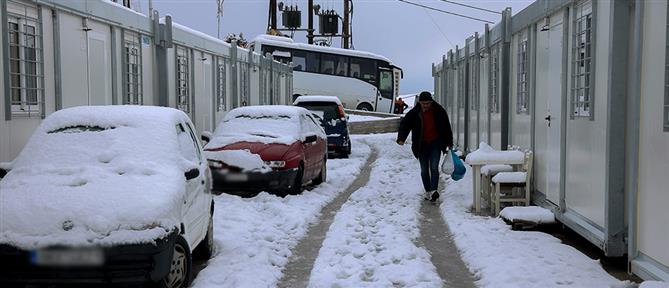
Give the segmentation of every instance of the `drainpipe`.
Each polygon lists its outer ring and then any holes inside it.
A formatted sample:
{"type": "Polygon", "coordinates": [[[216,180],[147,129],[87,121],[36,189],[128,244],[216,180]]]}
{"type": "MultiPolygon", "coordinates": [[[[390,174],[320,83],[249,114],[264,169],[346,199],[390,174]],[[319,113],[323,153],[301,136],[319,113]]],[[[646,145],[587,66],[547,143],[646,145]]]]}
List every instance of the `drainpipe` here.
{"type": "Polygon", "coordinates": [[[635,259],[638,255],[636,235],[638,184],[639,139],[640,122],[641,78],[643,38],[643,31],[642,27],[643,23],[643,0],[636,0],[634,4],[634,38],[632,43],[634,52],[630,71],[634,71],[630,85],[632,90],[627,100],[627,123],[626,152],[629,165],[627,165],[628,169],[626,184],[628,209],[628,273],[631,273],[631,261],[635,259]]]}

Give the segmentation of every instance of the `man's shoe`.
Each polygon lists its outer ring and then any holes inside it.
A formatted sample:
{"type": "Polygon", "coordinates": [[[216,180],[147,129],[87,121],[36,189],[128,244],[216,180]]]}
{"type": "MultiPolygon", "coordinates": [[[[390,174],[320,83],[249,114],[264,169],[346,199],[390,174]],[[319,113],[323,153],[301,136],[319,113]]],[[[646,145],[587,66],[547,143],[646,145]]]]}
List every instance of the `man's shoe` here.
{"type": "Polygon", "coordinates": [[[438,193],[435,189],[432,194],[430,200],[431,202],[435,202],[439,197],[440,196],[439,191],[438,193]]]}
{"type": "Polygon", "coordinates": [[[433,193],[437,191],[426,191],[424,196],[424,200],[431,200],[432,198],[433,193]]]}

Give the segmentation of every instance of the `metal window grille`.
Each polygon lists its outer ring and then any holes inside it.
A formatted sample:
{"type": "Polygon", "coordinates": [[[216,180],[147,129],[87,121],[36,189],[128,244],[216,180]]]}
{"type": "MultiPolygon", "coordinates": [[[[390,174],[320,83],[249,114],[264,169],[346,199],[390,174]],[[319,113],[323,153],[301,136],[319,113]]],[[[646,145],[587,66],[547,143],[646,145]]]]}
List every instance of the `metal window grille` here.
{"type": "Polygon", "coordinates": [[[499,50],[497,46],[491,49],[490,66],[489,74],[490,72],[489,79],[490,80],[489,87],[490,91],[489,92],[489,112],[494,113],[500,113],[499,102],[499,50]]]}
{"type": "MultiPolygon", "coordinates": [[[[664,102],[664,106],[663,127],[665,132],[669,132],[669,38],[667,36],[665,49],[667,51],[665,59],[665,81],[664,102]]],[[[669,35],[669,3],[668,1],[667,14],[667,23],[666,28],[669,35]]]]}
{"type": "Polygon", "coordinates": [[[123,100],[124,104],[141,105],[143,104],[142,82],[142,62],[141,39],[141,34],[131,31],[123,31],[124,45],[123,67],[124,71],[123,80],[124,98],[123,100]]]}
{"type": "Polygon", "coordinates": [[[479,110],[479,93],[478,84],[479,80],[477,68],[479,63],[477,59],[479,55],[475,54],[470,58],[470,67],[469,71],[470,79],[470,90],[469,88],[471,102],[470,107],[471,110],[479,110]]]}
{"type": "Polygon", "coordinates": [[[466,74],[465,63],[463,60],[458,67],[459,71],[459,75],[458,96],[458,108],[466,108],[465,103],[465,87],[466,83],[465,78],[466,74]]]}
{"type": "Polygon", "coordinates": [[[590,1],[584,1],[577,4],[574,10],[574,19],[572,37],[572,61],[571,102],[571,118],[580,117],[591,117],[595,116],[592,112],[593,106],[592,72],[593,68],[592,21],[592,10],[590,1]]]}
{"type": "Polygon", "coordinates": [[[44,73],[41,10],[38,6],[28,5],[9,0],[12,8],[7,11],[8,18],[9,58],[9,85],[12,115],[28,117],[44,117],[44,73]]]}
{"type": "Polygon", "coordinates": [[[187,49],[183,47],[176,47],[176,86],[177,104],[177,108],[187,113],[190,113],[190,59],[189,54],[187,49]]]}
{"type": "Polygon", "coordinates": [[[528,70],[528,59],[529,55],[528,50],[528,40],[521,35],[518,39],[517,68],[517,99],[516,112],[519,114],[523,113],[525,114],[529,114],[529,93],[528,70]]]}
{"type": "Polygon", "coordinates": [[[227,71],[227,60],[223,57],[219,57],[217,68],[217,89],[216,93],[217,105],[217,111],[224,111],[226,108],[226,89],[227,79],[226,75],[227,71]]]}

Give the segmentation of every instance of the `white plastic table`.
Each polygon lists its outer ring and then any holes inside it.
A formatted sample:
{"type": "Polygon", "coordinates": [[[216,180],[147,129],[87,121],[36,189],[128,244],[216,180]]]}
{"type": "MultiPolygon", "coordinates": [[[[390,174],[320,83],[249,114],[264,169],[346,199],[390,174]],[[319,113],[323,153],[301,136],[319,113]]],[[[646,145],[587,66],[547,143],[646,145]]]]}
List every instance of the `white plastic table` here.
{"type": "Polygon", "coordinates": [[[497,164],[516,165],[523,164],[525,156],[523,152],[519,151],[488,151],[482,152],[477,150],[467,155],[465,162],[471,166],[473,170],[473,203],[475,213],[481,213],[481,167],[485,165],[497,164]]]}

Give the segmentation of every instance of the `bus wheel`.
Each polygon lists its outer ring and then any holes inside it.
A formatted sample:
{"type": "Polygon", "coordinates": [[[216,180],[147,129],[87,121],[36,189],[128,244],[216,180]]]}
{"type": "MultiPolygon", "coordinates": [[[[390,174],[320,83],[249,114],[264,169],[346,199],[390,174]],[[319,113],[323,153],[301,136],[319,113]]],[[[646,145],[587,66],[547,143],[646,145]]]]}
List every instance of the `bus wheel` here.
{"type": "Polygon", "coordinates": [[[373,107],[368,103],[362,103],[357,106],[357,110],[368,111],[373,111],[373,107]]]}

